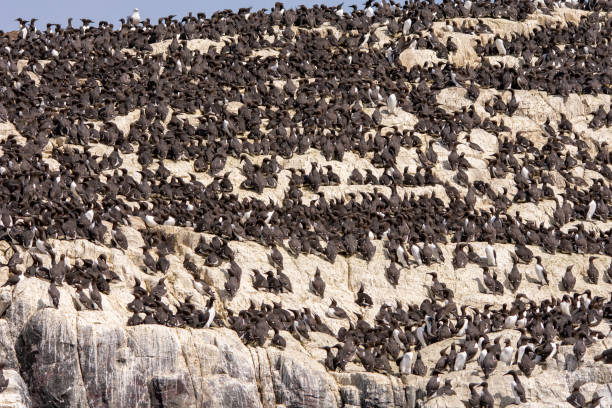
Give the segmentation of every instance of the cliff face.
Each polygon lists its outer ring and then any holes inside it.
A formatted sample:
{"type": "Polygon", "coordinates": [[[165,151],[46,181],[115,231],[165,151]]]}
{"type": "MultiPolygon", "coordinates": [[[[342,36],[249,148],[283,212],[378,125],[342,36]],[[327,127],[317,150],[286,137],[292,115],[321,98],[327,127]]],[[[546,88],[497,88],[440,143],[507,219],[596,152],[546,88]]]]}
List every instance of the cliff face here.
{"type": "MultiPolygon", "coordinates": [[[[571,48],[605,47],[609,55],[609,42],[588,45],[588,27],[599,24],[594,40],[610,33],[610,13],[599,13],[600,22],[589,22],[595,12],[567,8],[533,9],[521,17],[482,15],[477,19],[461,6],[458,16],[440,9],[438,16],[408,14],[386,7],[372,17],[353,17],[330,11],[307,25],[276,10],[271,17],[275,25],[254,40],[228,27],[205,34],[183,27],[180,41],[123,27],[109,52],[101,34],[71,33],[84,41],[56,59],[40,55],[42,38],[29,37],[2,55],[4,80],[19,102],[15,108],[5,96],[0,117],[3,240],[0,244],[7,266],[0,269],[0,283],[22,273],[18,282],[0,288],[0,349],[8,385],[0,395],[0,407],[459,407],[470,397],[469,384],[486,380],[476,358],[459,371],[444,369],[440,379],[451,379],[454,395],[423,397],[432,371],[444,349],[457,347],[468,339],[458,333],[466,313],[490,320],[492,310],[506,318],[521,292],[530,313],[528,328],[478,326],[491,343],[508,339],[515,347],[523,334],[538,347],[553,342],[559,351],[521,379],[529,407],[565,407],[572,385],[580,380],[587,401],[600,395],[602,407],[612,404],[612,367],[593,358],[612,346],[608,319],[600,317],[611,290],[609,194],[597,186],[609,186],[609,154],[599,157],[612,136],[609,64],[594,69],[598,59],[584,55],[584,75],[603,83],[603,88],[574,74],[541,76],[536,70],[562,71],[550,53],[571,48]],[[561,316],[555,320],[556,337],[537,343],[531,330],[538,320],[558,312],[564,294],[585,302],[587,289],[595,318],[576,305],[572,335],[581,328],[593,342],[579,363],[570,344],[563,344],[561,316]],[[398,360],[386,356],[390,369],[366,369],[359,353],[391,346],[394,326],[383,313],[400,309],[426,313],[400,326],[406,336],[430,325],[451,327],[452,336],[426,333],[426,346],[409,340],[399,346],[398,360]],[[371,326],[341,370],[326,368],[326,346],[346,345],[348,337],[340,335],[366,322],[371,326]],[[278,270],[271,256],[274,245],[282,256],[282,272],[289,278],[292,291],[254,288],[254,271],[278,270]],[[488,228],[496,228],[494,217],[505,222],[491,239],[497,262],[489,267],[504,287],[503,294],[490,294],[483,280],[488,228]],[[535,260],[513,264],[518,239],[506,237],[515,227],[525,234],[526,245],[547,272],[547,286],[538,277],[535,260]],[[333,64],[362,67],[315,94],[309,84],[329,84],[331,73],[321,77],[328,52],[333,64]],[[400,373],[399,358],[416,346],[428,371],[425,376],[400,373]],[[98,49],[118,59],[106,78],[88,68],[85,56],[98,49]],[[555,48],[533,43],[529,54],[512,45],[546,30],[557,33],[555,48]],[[245,62],[251,70],[263,69],[269,77],[265,84],[222,63],[231,57],[245,62]],[[458,240],[468,243],[479,258],[458,269],[454,263],[458,240]],[[76,108],[62,119],[62,85],[88,96],[85,100],[67,99],[76,108]],[[299,74],[290,67],[291,43],[304,45],[299,74]],[[433,242],[441,253],[421,262],[410,248],[416,244],[422,253],[433,242]],[[560,283],[570,264],[577,283],[570,293],[560,283]],[[324,298],[314,294],[312,284],[317,269],[326,285],[324,298]],[[348,313],[348,319],[331,318],[328,308],[332,299],[348,313]],[[548,234],[570,247],[551,252],[542,241],[548,234]],[[284,349],[271,344],[275,322],[283,327],[284,349]],[[372,298],[372,307],[356,305],[360,286],[372,298]],[[515,265],[523,280],[514,292],[508,275],[515,265]],[[445,287],[444,299],[434,293],[431,271],[445,287]],[[589,256],[601,275],[596,284],[588,277],[589,256]],[[568,217],[559,223],[558,206],[571,201],[568,217]],[[365,177],[370,170],[378,183],[356,181],[354,169],[365,177]],[[49,281],[56,282],[60,302],[54,307],[49,281]],[[455,302],[456,310],[443,318],[439,307],[455,302]],[[394,264],[400,272],[396,283],[390,282],[388,269],[394,264]],[[356,135],[351,145],[339,136],[347,128],[356,135]],[[235,265],[241,271],[233,294],[230,285],[235,265]],[[289,216],[287,200],[305,205],[289,216]],[[364,154],[359,153],[362,133],[371,141],[364,154]],[[492,44],[505,37],[506,56],[492,44]],[[332,332],[313,326],[315,314],[332,332]],[[343,212],[336,205],[341,201],[357,203],[343,212]],[[386,102],[392,93],[399,99],[396,109],[386,102]],[[586,217],[591,199],[597,204],[594,215],[586,217]],[[190,139],[188,154],[175,147],[190,139]],[[295,234],[301,216],[306,234],[295,234]],[[326,139],[321,128],[331,128],[335,135],[326,139]],[[280,168],[264,171],[271,158],[280,168]],[[585,35],[567,39],[570,28],[585,35]],[[39,53],[18,54],[29,45],[39,53]],[[437,314],[424,318],[431,303],[437,314]],[[240,329],[237,317],[250,317],[240,329]],[[260,121],[246,108],[259,109],[260,121]],[[16,252],[23,262],[9,262],[16,252]],[[277,309],[285,311],[264,322],[277,309]]],[[[509,370],[518,367],[500,362],[487,381],[497,407],[514,403],[509,370]]]]}

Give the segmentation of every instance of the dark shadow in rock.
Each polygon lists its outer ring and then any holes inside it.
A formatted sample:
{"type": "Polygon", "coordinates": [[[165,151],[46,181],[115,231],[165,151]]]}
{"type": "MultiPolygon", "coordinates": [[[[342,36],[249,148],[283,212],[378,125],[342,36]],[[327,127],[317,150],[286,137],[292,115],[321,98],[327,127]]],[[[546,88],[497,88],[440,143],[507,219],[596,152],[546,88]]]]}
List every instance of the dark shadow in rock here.
{"type": "Polygon", "coordinates": [[[179,408],[186,405],[190,396],[186,385],[183,379],[174,377],[155,377],[150,380],[148,387],[152,408],[167,408],[174,407],[179,408]]]}
{"type": "Polygon", "coordinates": [[[477,282],[479,292],[484,294],[488,293],[487,290],[483,284],[480,278],[473,278],[473,280],[477,282]]]}
{"type": "Polygon", "coordinates": [[[500,401],[500,408],[515,405],[515,401],[514,397],[507,395],[503,395],[499,392],[495,394],[495,399],[500,401]]]}
{"type": "Polygon", "coordinates": [[[76,380],[79,370],[73,333],[65,318],[57,315],[55,310],[45,309],[34,315],[24,327],[15,344],[15,348],[20,367],[20,374],[28,386],[32,401],[32,406],[55,408],[78,405],[76,380]]]}

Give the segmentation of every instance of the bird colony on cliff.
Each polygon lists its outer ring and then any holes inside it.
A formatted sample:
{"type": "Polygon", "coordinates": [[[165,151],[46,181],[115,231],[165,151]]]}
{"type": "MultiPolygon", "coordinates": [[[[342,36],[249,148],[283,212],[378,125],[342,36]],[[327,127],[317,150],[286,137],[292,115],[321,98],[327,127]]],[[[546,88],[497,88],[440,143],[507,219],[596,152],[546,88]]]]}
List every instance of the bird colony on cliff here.
{"type": "Polygon", "coordinates": [[[36,20],[19,20],[19,30],[0,34],[0,189],[1,309],[0,402],[9,391],[26,406],[116,406],[210,406],[354,406],[496,407],[517,404],[598,407],[612,399],[600,386],[612,377],[612,208],[612,153],[612,6],[610,1],[452,1],[432,2],[367,2],[363,8],[339,6],[287,9],[279,2],[271,9],[165,17],[153,22],[137,9],[119,25],[86,19],[36,28],[36,20]],[[242,371],[232,369],[239,357],[212,369],[211,352],[239,353],[254,364],[242,371]],[[237,381],[236,401],[206,378],[221,373],[237,381]],[[311,383],[279,373],[293,371],[320,379],[311,383]],[[161,350],[176,341],[178,354],[161,350]]]}

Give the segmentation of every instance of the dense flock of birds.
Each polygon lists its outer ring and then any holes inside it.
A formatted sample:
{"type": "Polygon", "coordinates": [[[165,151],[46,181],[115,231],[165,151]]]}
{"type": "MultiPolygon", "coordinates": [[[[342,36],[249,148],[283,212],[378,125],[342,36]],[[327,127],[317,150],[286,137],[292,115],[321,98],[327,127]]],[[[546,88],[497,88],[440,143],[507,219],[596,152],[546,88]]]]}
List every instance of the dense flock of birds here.
{"type": "MultiPolygon", "coordinates": [[[[590,345],[609,334],[598,325],[612,316],[612,300],[573,290],[578,276],[569,265],[560,285],[567,294],[537,303],[519,292],[523,277],[516,264],[532,264],[541,285],[554,285],[531,245],[549,254],[590,254],[586,285],[612,281],[612,266],[600,272],[592,261],[612,255],[612,232],[585,228],[584,223],[610,220],[612,160],[608,144],[582,140],[566,117],[547,120],[540,132],[547,142],[540,148],[520,132],[514,136],[502,116],[513,116],[519,107],[516,90],[539,90],[555,95],[612,93],[610,1],[575,1],[563,6],[589,11],[576,23],[536,28],[529,35],[493,36],[487,43],[476,41],[479,56],[508,55],[518,58],[518,65],[455,66],[447,61],[404,69],[398,58],[405,49],[430,49],[443,60],[458,49],[452,38],[443,43],[432,32],[434,22],[447,20],[449,31],[476,34],[492,32],[485,18],[522,21],[535,12],[550,14],[560,5],[549,1],[468,1],[366,3],[365,9],[319,6],[287,10],[278,2],[271,11],[247,9],[160,19],[156,24],[135,12],[120,25],[82,19],[82,26],[50,24],[41,32],[32,21],[19,19],[20,30],[0,35],[0,122],[11,122],[22,137],[11,135],[0,141],[0,236],[11,245],[6,286],[15,285],[25,276],[48,280],[51,302],[58,308],[61,284],[74,287],[76,309],[102,310],[102,299],[120,279],[104,256],[68,263],[65,254],[57,254],[47,240],[84,239],[110,245],[123,251],[132,250],[122,229],[134,215],[143,219],[142,271],[162,278],[149,290],[136,278],[128,325],[150,324],[199,328],[225,326],[234,329],[246,344],[285,347],[284,331],[305,342],[314,330],[336,338],[323,363],[328,370],[344,370],[349,362],[359,362],[366,371],[432,377],[419,398],[424,400],[454,393],[450,380],[440,381],[443,372],[463,370],[474,359],[482,369],[483,382],[470,384],[469,407],[493,407],[494,401],[486,381],[499,364],[513,377],[511,392],[517,405],[527,400],[520,378],[554,358],[561,345],[570,344],[579,365],[590,345]],[[285,310],[280,303],[255,305],[222,318],[215,311],[215,298],[233,298],[240,289],[243,272],[229,243],[249,239],[269,247],[271,271],[251,271],[253,288],[278,294],[292,292],[291,280],[283,271],[282,247],[289,255],[317,254],[333,264],[338,255],[371,260],[376,253],[375,240],[382,240],[390,263],[384,275],[393,287],[413,265],[429,265],[445,261],[439,244],[454,244],[452,265],[457,271],[471,264],[481,265],[486,293],[516,292],[513,303],[479,309],[455,305],[453,292],[433,272],[428,298],[419,305],[409,301],[380,305],[374,322],[351,316],[332,298],[326,318],[349,320],[336,334],[311,309],[285,310]],[[187,298],[172,307],[166,300],[165,276],[178,243],[161,225],[187,227],[206,234],[182,264],[193,276],[193,284],[209,301],[204,309],[187,298]],[[457,148],[462,143],[477,153],[484,150],[468,138],[472,129],[484,129],[497,138],[498,151],[486,160],[492,180],[512,177],[517,193],[469,178],[471,163],[457,148]],[[474,102],[484,87],[512,93],[509,99],[496,96],[485,103],[488,118],[481,118],[472,106],[451,113],[439,107],[436,97],[446,87],[466,88],[466,98],[474,102]],[[514,203],[536,203],[551,199],[557,203],[548,227],[505,212],[514,203]],[[355,169],[344,182],[328,163],[342,160],[348,151],[371,162],[371,169],[355,169]],[[309,164],[310,170],[284,167],[278,162],[315,149],[329,162],[309,164]],[[327,199],[321,186],[376,185],[374,192],[349,193],[346,198],[327,199]],[[458,340],[442,351],[435,367],[425,367],[420,349],[451,337],[458,340]],[[514,267],[509,271],[497,270],[495,244],[514,244],[514,267]],[[384,127],[384,116],[403,110],[419,119],[413,128],[384,127]],[[225,288],[213,289],[200,274],[204,266],[227,270],[225,288]],[[450,201],[447,205],[435,193],[400,195],[398,187],[443,186],[450,201]],[[173,175],[163,161],[189,161],[194,164],[190,181],[173,175]],[[444,167],[455,172],[452,182],[440,180],[434,172],[440,148],[450,152],[444,167]],[[282,200],[267,202],[256,197],[279,185],[279,175],[290,179],[282,200]],[[420,164],[415,172],[399,167],[398,155],[403,148],[416,152],[420,164]],[[229,157],[239,160],[243,182],[234,186],[225,167],[229,157]],[[136,110],[141,113],[125,132],[112,119],[136,110]],[[128,154],[135,154],[142,169],[132,175],[123,164],[128,154]],[[188,40],[209,39],[215,43],[205,51],[190,49],[188,40]],[[495,333],[506,328],[521,332],[517,345],[495,333]],[[597,175],[585,180],[571,171],[580,166],[597,175]],[[564,180],[563,194],[555,194],[553,172],[564,180]],[[484,257],[473,250],[472,242],[488,242],[484,257]],[[110,151],[100,157],[89,150],[100,143],[110,151]],[[166,52],[155,53],[152,44],[166,41],[166,52]],[[491,200],[490,209],[475,208],[478,200],[491,200]],[[318,199],[306,202],[303,191],[316,192],[318,199]],[[205,185],[195,173],[208,173],[212,181],[205,185]],[[237,113],[225,109],[230,102],[240,102],[237,113]],[[236,190],[248,190],[251,195],[240,199],[236,190]],[[196,115],[195,125],[181,114],[196,115]],[[49,158],[60,164],[50,169],[49,158]],[[378,190],[390,186],[390,195],[378,190]],[[561,227],[579,221],[567,231],[561,227]]],[[[593,114],[588,127],[598,129],[612,126],[612,109],[602,105],[593,114]]],[[[587,402],[576,383],[568,400],[573,406],[597,407],[599,396],[587,402]]],[[[325,299],[325,283],[318,269],[312,282],[312,292],[325,299]]],[[[362,309],[376,306],[362,285],[355,300],[362,309]]],[[[612,348],[594,358],[612,364],[612,348]]]]}

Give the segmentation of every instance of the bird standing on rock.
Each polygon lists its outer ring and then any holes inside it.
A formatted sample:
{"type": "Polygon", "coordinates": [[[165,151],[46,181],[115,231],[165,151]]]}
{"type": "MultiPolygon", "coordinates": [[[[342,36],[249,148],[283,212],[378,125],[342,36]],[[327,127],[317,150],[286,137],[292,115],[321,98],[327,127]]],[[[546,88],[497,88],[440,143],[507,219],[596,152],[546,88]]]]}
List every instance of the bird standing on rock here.
{"type": "Polygon", "coordinates": [[[322,278],[321,277],[321,273],[319,269],[320,268],[316,268],[315,276],[312,282],[312,288],[314,293],[318,296],[322,298],[324,297],[324,294],[326,285],[322,278]]]}
{"type": "Polygon", "coordinates": [[[495,250],[491,244],[490,240],[485,249],[485,250],[487,261],[488,266],[496,266],[496,255],[495,250]]]}
{"type": "Polygon", "coordinates": [[[328,317],[339,319],[348,319],[348,315],[345,310],[338,306],[336,300],[332,298],[330,306],[328,308],[327,313],[326,313],[328,317]]]}
{"type": "Polygon", "coordinates": [[[522,275],[519,270],[517,266],[517,262],[513,262],[513,265],[511,270],[509,274],[508,275],[508,280],[513,292],[517,291],[520,285],[522,279],[522,275]]]}
{"type": "Polygon", "coordinates": [[[580,391],[580,389],[585,382],[580,380],[576,381],[572,387],[572,394],[565,400],[575,408],[581,408],[585,406],[586,400],[584,396],[580,391]]]}
{"type": "Polygon", "coordinates": [[[511,370],[504,375],[512,375],[513,379],[511,385],[511,389],[515,399],[514,402],[515,404],[519,405],[522,403],[526,403],[526,397],[524,388],[520,381],[517,370],[511,370]]]}
{"type": "Polygon", "coordinates": [[[138,25],[140,21],[141,16],[140,18],[139,10],[138,8],[134,8],[133,12],[129,19],[130,23],[134,25],[138,25]]]}
{"type": "Polygon", "coordinates": [[[470,396],[467,402],[468,408],[480,408],[481,404],[480,403],[480,393],[474,388],[480,385],[476,383],[471,383],[468,385],[470,392],[470,396]]]}
{"type": "Polygon", "coordinates": [[[590,257],[589,258],[589,265],[587,269],[587,275],[589,282],[593,284],[597,284],[598,282],[599,276],[599,272],[595,265],[594,264],[594,260],[598,259],[597,258],[592,256],[590,257]]]}
{"type": "Polygon", "coordinates": [[[537,261],[535,268],[536,272],[536,274],[542,286],[543,285],[547,285],[549,284],[547,274],[547,272],[541,263],[541,257],[537,256],[535,257],[537,261]]]}
{"type": "Polygon", "coordinates": [[[562,276],[561,284],[564,290],[568,292],[571,292],[574,288],[576,281],[576,280],[571,271],[574,265],[569,265],[566,269],[566,271],[563,277],[562,276]]]}
{"type": "Polygon", "coordinates": [[[483,408],[493,408],[494,406],[494,399],[493,397],[488,390],[488,384],[487,382],[483,382],[479,385],[482,387],[482,391],[480,397],[480,407],[483,408]]]}
{"type": "Polygon", "coordinates": [[[387,107],[389,114],[395,114],[396,112],[397,102],[397,98],[395,94],[390,94],[387,99],[387,107]]]}
{"type": "Polygon", "coordinates": [[[372,298],[366,293],[364,292],[364,288],[363,283],[362,283],[359,290],[357,294],[357,298],[356,302],[359,306],[364,307],[371,307],[373,304],[372,298]]]}

